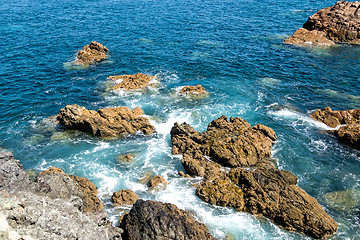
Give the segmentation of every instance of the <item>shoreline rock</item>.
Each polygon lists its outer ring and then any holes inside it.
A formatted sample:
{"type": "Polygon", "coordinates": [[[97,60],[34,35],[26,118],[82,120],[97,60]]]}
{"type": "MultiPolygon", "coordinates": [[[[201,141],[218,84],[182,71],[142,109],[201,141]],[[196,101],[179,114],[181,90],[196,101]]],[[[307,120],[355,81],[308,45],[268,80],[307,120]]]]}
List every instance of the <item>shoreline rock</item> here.
{"type": "Polygon", "coordinates": [[[57,118],[62,125],[69,129],[76,129],[104,139],[111,139],[118,138],[141,131],[143,134],[148,135],[154,133],[155,129],[150,123],[148,119],[142,116],[145,113],[138,107],[132,110],[127,107],[122,107],[99,109],[98,111],[88,110],[84,107],[80,107],[79,105],[68,105],[59,111],[57,118]]]}
{"type": "Polygon", "coordinates": [[[112,80],[117,83],[111,88],[116,91],[120,89],[127,90],[133,90],[145,88],[145,87],[154,85],[155,84],[150,82],[156,77],[147,75],[140,73],[136,73],[138,74],[130,75],[121,75],[109,76],[108,78],[112,80]]]}
{"type": "Polygon", "coordinates": [[[311,117],[316,120],[324,123],[328,126],[333,128],[340,127],[337,129],[333,130],[333,132],[338,139],[343,143],[353,147],[360,148],[360,109],[356,109],[340,111],[333,111],[330,107],[326,107],[320,110],[319,109],[312,113],[311,117]]]}
{"type": "Polygon", "coordinates": [[[123,235],[123,239],[162,239],[185,240],[201,240],[205,239],[210,240],[214,239],[208,231],[205,225],[197,221],[187,212],[176,207],[174,204],[151,201],[137,200],[130,212],[123,217],[120,225],[124,231],[123,235]]]}
{"type": "Polygon", "coordinates": [[[192,97],[196,97],[207,96],[205,95],[209,93],[205,90],[206,89],[199,84],[195,86],[188,86],[190,85],[185,86],[180,90],[179,94],[188,96],[192,97]]]}
{"type": "Polygon", "coordinates": [[[291,36],[287,39],[284,40],[284,43],[297,45],[308,44],[314,44],[320,46],[331,46],[337,43],[341,43],[360,44],[360,30],[358,27],[360,23],[360,3],[356,1],[355,2],[339,1],[333,6],[324,8],[308,18],[308,20],[304,23],[303,27],[299,29],[291,36]]]}
{"type": "Polygon", "coordinates": [[[182,162],[187,174],[203,177],[203,181],[196,187],[196,195],[202,200],[211,204],[226,207],[231,207],[238,211],[245,211],[255,215],[264,216],[270,219],[275,223],[290,231],[299,231],[316,238],[326,238],[337,231],[337,223],[328,215],[317,201],[303,190],[297,186],[297,177],[290,172],[276,169],[275,164],[268,160],[271,155],[271,149],[276,139],[276,134],[271,128],[258,124],[253,127],[242,118],[230,118],[230,122],[224,115],[209,124],[206,132],[199,133],[186,123],[181,124],[175,123],[171,131],[171,138],[173,146],[173,154],[183,154],[182,162]]]}
{"type": "Polygon", "coordinates": [[[107,57],[108,48],[107,48],[100,43],[96,42],[97,41],[92,41],[91,43],[86,45],[77,53],[77,57],[75,61],[76,64],[90,65],[91,64],[105,60],[107,57]]]}
{"type": "Polygon", "coordinates": [[[111,198],[112,198],[114,205],[114,206],[129,205],[133,205],[138,199],[138,197],[136,193],[135,193],[131,190],[119,190],[121,191],[114,192],[111,198]]]}

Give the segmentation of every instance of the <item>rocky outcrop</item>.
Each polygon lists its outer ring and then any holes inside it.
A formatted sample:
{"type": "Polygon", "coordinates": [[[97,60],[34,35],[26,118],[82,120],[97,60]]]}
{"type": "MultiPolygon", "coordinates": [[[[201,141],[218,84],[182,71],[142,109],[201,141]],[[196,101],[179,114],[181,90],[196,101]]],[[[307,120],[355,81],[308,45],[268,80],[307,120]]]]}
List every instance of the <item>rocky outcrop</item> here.
{"type": "Polygon", "coordinates": [[[110,139],[117,138],[140,131],[146,135],[152,134],[155,130],[155,129],[150,123],[148,119],[142,116],[145,113],[138,107],[132,110],[127,107],[122,107],[99,109],[98,111],[88,110],[84,107],[81,107],[77,105],[67,105],[65,108],[61,109],[57,117],[60,123],[68,129],[75,129],[83,131],[104,139],[110,139]]]}
{"type": "Polygon", "coordinates": [[[190,214],[183,210],[178,209],[175,205],[168,203],[164,203],[153,201],[148,201],[138,200],[134,205],[129,214],[125,215],[122,220],[121,225],[124,231],[123,239],[143,239],[186,240],[193,240],[214,239],[208,231],[205,225],[195,220],[190,214]]]}
{"type": "Polygon", "coordinates": [[[111,198],[112,198],[113,202],[114,202],[114,206],[127,205],[133,205],[138,200],[138,196],[131,190],[119,190],[121,191],[114,192],[111,198]]]}
{"type": "Polygon", "coordinates": [[[84,202],[84,187],[81,187],[82,183],[78,183],[60,169],[51,169],[44,174],[39,175],[34,183],[29,181],[21,165],[13,157],[11,153],[0,153],[0,174],[1,178],[0,195],[0,236],[6,239],[53,239],[57,240],[64,239],[121,239],[122,230],[118,228],[113,227],[107,219],[107,214],[103,211],[89,212],[83,213],[86,209],[86,199],[84,202]]]}
{"type": "Polygon", "coordinates": [[[117,162],[121,164],[129,164],[133,162],[134,162],[135,154],[131,153],[127,154],[119,154],[117,157],[117,162]]]}
{"type": "Polygon", "coordinates": [[[344,143],[353,147],[360,148],[360,109],[347,110],[341,111],[334,111],[329,107],[324,108],[316,110],[311,116],[314,120],[320,121],[333,128],[337,127],[340,125],[345,125],[333,131],[339,140],[344,143]]]}
{"type": "Polygon", "coordinates": [[[72,196],[77,196],[82,199],[82,203],[81,210],[84,212],[93,212],[98,211],[103,209],[104,207],[101,201],[97,198],[98,191],[96,186],[89,180],[83,177],[79,178],[78,176],[73,175],[69,175],[65,173],[59,168],[52,167],[47,170],[40,173],[38,177],[36,178],[36,182],[40,183],[42,190],[43,191],[47,192],[47,195],[52,198],[69,198],[72,196]]]}
{"type": "Polygon", "coordinates": [[[204,87],[203,87],[199,84],[195,86],[186,86],[181,89],[179,93],[183,95],[189,95],[187,96],[196,95],[203,95],[207,93],[204,87]]]}
{"type": "Polygon", "coordinates": [[[155,189],[159,189],[166,186],[167,185],[167,181],[161,176],[159,175],[157,175],[153,177],[149,180],[148,184],[149,188],[155,189]]]}
{"type": "Polygon", "coordinates": [[[339,1],[333,6],[322,9],[309,18],[304,24],[303,27],[298,30],[288,39],[284,40],[284,43],[291,44],[295,44],[312,43],[318,45],[332,45],[336,43],[343,43],[360,44],[360,30],[358,27],[360,23],[360,3],[356,1],[355,2],[339,1]]]}
{"type": "Polygon", "coordinates": [[[290,231],[299,231],[316,238],[325,238],[333,234],[337,229],[337,224],[323,209],[317,201],[296,185],[297,177],[290,172],[276,169],[275,165],[267,159],[271,156],[271,148],[276,138],[275,132],[270,128],[260,124],[253,127],[242,118],[231,118],[230,121],[224,116],[209,123],[208,130],[202,133],[195,131],[189,124],[175,124],[171,131],[171,137],[173,145],[173,154],[183,154],[182,162],[187,174],[204,177],[202,182],[197,186],[196,193],[199,198],[213,205],[233,208],[238,211],[245,211],[257,215],[265,216],[290,231]]]}
{"type": "Polygon", "coordinates": [[[77,56],[77,58],[74,63],[87,65],[91,64],[105,60],[107,56],[108,49],[100,43],[96,42],[97,41],[92,41],[91,43],[83,47],[82,50],[78,51],[77,56]]]}
{"type": "Polygon", "coordinates": [[[117,90],[121,89],[126,90],[132,90],[144,88],[144,87],[154,85],[150,82],[156,77],[147,75],[140,73],[136,73],[138,74],[130,75],[121,75],[109,76],[108,78],[116,82],[112,89],[116,91],[117,90]]]}

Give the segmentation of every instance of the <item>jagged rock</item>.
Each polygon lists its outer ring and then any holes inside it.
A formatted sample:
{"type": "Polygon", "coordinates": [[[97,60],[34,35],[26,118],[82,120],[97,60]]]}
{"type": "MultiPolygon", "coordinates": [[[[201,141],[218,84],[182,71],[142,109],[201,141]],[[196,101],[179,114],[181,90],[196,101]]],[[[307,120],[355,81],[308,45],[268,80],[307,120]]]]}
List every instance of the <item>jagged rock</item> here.
{"type": "Polygon", "coordinates": [[[69,175],[65,173],[59,168],[52,167],[45,171],[41,172],[35,181],[42,185],[47,187],[48,196],[55,198],[69,198],[72,196],[77,196],[81,198],[83,202],[82,210],[85,212],[93,212],[104,209],[104,207],[101,201],[97,198],[98,191],[96,186],[89,180],[83,177],[79,178],[78,176],[73,175],[69,175]]]}
{"type": "Polygon", "coordinates": [[[335,135],[337,136],[340,141],[348,145],[358,148],[360,148],[360,109],[347,110],[341,111],[334,111],[329,107],[317,110],[311,115],[313,119],[322,122],[329,126],[334,128],[340,125],[345,125],[334,131],[335,135]]]}
{"type": "Polygon", "coordinates": [[[138,74],[130,75],[123,75],[109,76],[108,78],[116,82],[112,89],[116,91],[117,90],[121,89],[126,90],[131,90],[145,88],[143,87],[154,85],[150,82],[154,79],[154,76],[151,76],[140,73],[136,73],[138,74]]]}
{"type": "Polygon", "coordinates": [[[89,239],[93,240],[102,239],[121,239],[122,230],[113,226],[107,219],[107,214],[103,211],[91,212],[83,213],[82,208],[83,200],[81,199],[82,185],[82,180],[78,183],[71,179],[70,175],[64,174],[62,170],[53,168],[46,173],[38,176],[37,182],[31,182],[19,162],[14,159],[11,153],[0,153],[0,174],[1,178],[0,193],[0,238],[9,239],[22,239],[26,240],[39,239],[52,239],[56,240],[69,239],[89,239]]]}
{"type": "Polygon", "coordinates": [[[159,175],[157,175],[153,177],[149,180],[148,184],[149,188],[154,188],[152,189],[159,188],[163,187],[167,185],[167,181],[161,176],[159,175]]]}
{"type": "Polygon", "coordinates": [[[205,225],[195,220],[190,214],[183,210],[178,209],[175,205],[168,203],[164,203],[153,201],[148,201],[138,200],[128,214],[123,217],[121,225],[124,231],[123,239],[148,239],[181,240],[193,240],[214,239],[208,231],[205,225]]]}
{"type": "Polygon", "coordinates": [[[86,65],[91,64],[105,60],[107,56],[108,49],[100,43],[96,42],[97,41],[92,41],[91,43],[83,47],[82,50],[78,51],[77,56],[77,60],[76,58],[75,63],[82,64],[86,65]]]}
{"type": "Polygon", "coordinates": [[[203,95],[207,93],[204,87],[203,87],[199,84],[195,86],[186,86],[181,89],[179,93],[185,95],[203,95]]]}
{"type": "Polygon", "coordinates": [[[65,108],[61,109],[57,117],[60,123],[69,129],[77,129],[86,132],[104,139],[118,138],[128,134],[132,134],[140,131],[147,135],[151,134],[156,130],[150,123],[148,119],[142,116],[145,113],[138,107],[132,110],[127,107],[122,107],[99,109],[98,111],[88,110],[84,107],[80,107],[79,105],[67,105],[65,108]]]}
{"type": "Polygon", "coordinates": [[[225,116],[222,116],[210,123],[206,132],[202,133],[196,131],[189,125],[185,123],[181,124],[175,123],[174,127],[171,130],[171,138],[173,146],[172,154],[181,154],[193,156],[195,152],[201,155],[209,156],[214,159],[223,166],[237,167],[238,166],[245,166],[254,164],[260,160],[271,156],[271,148],[276,138],[276,136],[273,130],[260,124],[253,127],[243,119],[237,117],[235,118],[230,118],[230,122],[225,116]]]}
{"type": "Polygon", "coordinates": [[[133,205],[138,200],[138,196],[131,190],[119,190],[121,191],[115,192],[113,193],[112,197],[113,203],[114,201],[114,206],[125,205],[133,205]]]}
{"type": "Polygon", "coordinates": [[[343,43],[360,44],[360,30],[358,26],[360,25],[360,3],[356,1],[355,2],[339,1],[334,6],[328,7],[320,10],[312,16],[304,23],[303,27],[298,30],[288,39],[284,40],[284,43],[293,44],[312,43],[318,45],[332,45],[335,43],[343,43]]]}
{"type": "Polygon", "coordinates": [[[227,117],[223,116],[210,123],[206,132],[201,133],[196,131],[188,124],[175,124],[171,131],[171,137],[173,145],[173,154],[183,154],[182,162],[187,174],[204,177],[202,182],[197,186],[196,193],[199,198],[213,205],[233,208],[239,211],[246,211],[255,215],[262,215],[272,220],[290,231],[300,231],[316,238],[324,238],[333,234],[337,229],[337,223],[325,212],[317,201],[296,185],[297,177],[290,172],[276,169],[274,163],[267,160],[271,155],[271,148],[276,138],[275,132],[270,128],[260,124],[252,127],[246,121],[239,118],[231,118],[229,122],[227,117]]]}

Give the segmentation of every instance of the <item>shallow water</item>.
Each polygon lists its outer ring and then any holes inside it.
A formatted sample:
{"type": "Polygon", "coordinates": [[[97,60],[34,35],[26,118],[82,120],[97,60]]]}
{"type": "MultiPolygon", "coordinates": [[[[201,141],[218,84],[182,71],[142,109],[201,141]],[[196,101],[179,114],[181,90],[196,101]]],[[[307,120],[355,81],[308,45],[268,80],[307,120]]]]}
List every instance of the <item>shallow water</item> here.
{"type": "Polygon", "coordinates": [[[259,219],[245,213],[237,213],[233,210],[211,206],[201,201],[194,195],[195,189],[192,185],[201,179],[178,179],[177,172],[183,169],[179,156],[172,156],[169,132],[174,122],[187,122],[200,131],[204,131],[210,121],[223,115],[242,117],[252,124],[262,123],[274,129],[279,137],[273,149],[273,158],[277,161],[279,168],[291,171],[299,177],[299,186],[319,200],[326,210],[339,224],[339,229],[333,239],[356,239],[360,234],[359,210],[343,212],[334,210],[321,196],[326,193],[360,188],[360,152],[339,143],[334,136],[326,132],[327,127],[310,119],[311,111],[327,106],[337,109],[360,108],[359,87],[360,47],[347,45],[329,48],[299,48],[282,44],[282,40],[302,25],[317,10],[335,3],[331,1],[237,1],[233,0],[153,1],[149,0],[47,1],[14,0],[0,4],[0,45],[2,56],[0,63],[0,147],[11,150],[27,169],[44,170],[51,166],[62,167],[67,173],[87,177],[99,187],[101,197],[114,224],[125,209],[111,209],[110,198],[113,191],[130,188],[143,198],[175,203],[180,208],[190,210],[211,229],[214,236],[221,238],[228,234],[235,239],[308,239],[303,235],[284,231],[265,219],[259,219]],[[141,107],[157,128],[157,134],[150,136],[132,136],[121,140],[103,141],[81,133],[73,132],[59,138],[51,137],[58,129],[47,118],[54,115],[66,105],[75,103],[93,109],[116,106],[141,107]],[[161,80],[158,88],[135,93],[108,92],[108,75],[133,74],[138,72],[155,75],[161,80]],[[99,41],[110,49],[110,59],[97,65],[82,69],[74,68],[70,65],[77,51],[92,40],[99,41]],[[163,175],[169,183],[166,189],[155,194],[137,181],[147,172],[163,175]],[[180,97],[176,92],[182,85],[201,84],[211,93],[207,99],[191,99],[180,97]],[[129,165],[121,165],[116,161],[117,155],[131,152],[136,154],[136,161],[129,165]]]}

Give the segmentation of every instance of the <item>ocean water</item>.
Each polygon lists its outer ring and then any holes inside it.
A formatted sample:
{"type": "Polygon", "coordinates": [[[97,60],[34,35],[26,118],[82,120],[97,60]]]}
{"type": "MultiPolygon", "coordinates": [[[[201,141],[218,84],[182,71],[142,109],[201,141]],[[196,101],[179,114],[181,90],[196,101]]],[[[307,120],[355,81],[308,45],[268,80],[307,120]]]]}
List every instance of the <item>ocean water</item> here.
{"type": "Polygon", "coordinates": [[[360,189],[360,151],[343,145],[331,134],[325,131],[330,128],[309,118],[311,111],[328,106],[338,110],[360,108],[360,47],[348,45],[326,48],[300,48],[282,44],[283,39],[291,34],[319,9],[333,5],[335,1],[296,0],[292,1],[223,0],[162,1],[156,0],[83,0],[73,1],[12,0],[0,4],[0,147],[12,151],[26,169],[40,171],[52,166],[60,167],[68,173],[86,177],[96,184],[111,220],[115,224],[122,213],[130,208],[111,208],[111,192],[123,189],[132,189],[142,198],[174,203],[179,207],[190,211],[208,226],[214,236],[221,239],[227,236],[231,239],[311,239],[305,235],[287,232],[266,219],[207,204],[196,197],[193,185],[202,179],[180,179],[176,173],[183,169],[179,156],[172,155],[169,132],[175,122],[187,122],[199,131],[205,131],[208,123],[222,115],[245,118],[251,124],[261,123],[274,129],[278,137],[273,149],[273,156],[279,168],[289,170],[299,177],[298,185],[319,201],[325,209],[339,224],[339,230],[332,239],[357,239],[360,234],[360,211],[358,206],[342,212],[324,199],[323,194],[339,191],[360,189]],[[77,104],[93,109],[118,106],[141,107],[156,127],[157,133],[150,136],[137,135],[118,140],[105,141],[77,132],[62,133],[47,117],[55,115],[68,104],[77,104]],[[138,72],[156,75],[161,84],[156,88],[129,93],[109,91],[108,75],[133,74],[138,72]],[[99,41],[110,49],[108,61],[86,68],[78,68],[71,65],[77,51],[93,40],[99,41]],[[165,190],[151,192],[137,180],[149,172],[164,176],[169,183],[165,190]],[[183,98],[177,94],[180,86],[202,84],[211,94],[205,99],[183,98]],[[127,166],[116,161],[118,154],[135,153],[135,162],[127,166]]]}

